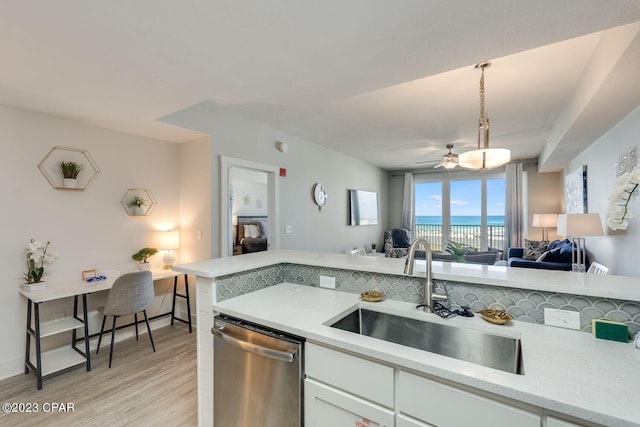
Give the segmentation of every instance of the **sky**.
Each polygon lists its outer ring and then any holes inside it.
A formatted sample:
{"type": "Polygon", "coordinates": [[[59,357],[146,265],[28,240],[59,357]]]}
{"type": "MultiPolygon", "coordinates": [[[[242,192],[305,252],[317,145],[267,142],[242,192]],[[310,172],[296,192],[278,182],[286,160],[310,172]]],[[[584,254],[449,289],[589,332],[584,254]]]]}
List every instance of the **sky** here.
{"type": "MultiPolygon", "coordinates": [[[[480,216],[481,212],[481,184],[480,180],[471,180],[467,181],[451,181],[451,199],[450,203],[452,216],[480,216]]],[[[416,216],[440,216],[442,207],[442,194],[440,181],[433,183],[421,183],[415,185],[416,216]]],[[[505,183],[504,179],[489,179],[487,182],[487,215],[504,215],[505,193],[505,183]]]]}

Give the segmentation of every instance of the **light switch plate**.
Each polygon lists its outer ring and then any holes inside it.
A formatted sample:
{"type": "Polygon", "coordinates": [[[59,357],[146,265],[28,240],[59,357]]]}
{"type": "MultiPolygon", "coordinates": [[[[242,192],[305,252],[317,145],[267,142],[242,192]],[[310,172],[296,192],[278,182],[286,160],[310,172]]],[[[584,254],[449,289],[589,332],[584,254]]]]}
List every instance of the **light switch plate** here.
{"type": "Polygon", "coordinates": [[[322,288],[336,289],[335,279],[334,277],[320,275],[320,281],[319,286],[322,288]]]}
{"type": "Polygon", "coordinates": [[[571,329],[580,330],[580,316],[579,312],[573,311],[545,308],[544,311],[544,321],[545,325],[566,328],[571,329]]]}

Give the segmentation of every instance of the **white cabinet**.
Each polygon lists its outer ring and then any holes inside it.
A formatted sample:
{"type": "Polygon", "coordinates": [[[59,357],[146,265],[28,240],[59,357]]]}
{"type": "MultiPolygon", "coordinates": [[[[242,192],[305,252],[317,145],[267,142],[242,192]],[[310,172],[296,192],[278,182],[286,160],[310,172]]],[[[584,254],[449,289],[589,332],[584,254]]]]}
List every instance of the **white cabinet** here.
{"type": "Polygon", "coordinates": [[[305,388],[304,407],[305,427],[394,427],[394,368],[361,358],[307,342],[305,346],[305,388]]]}
{"type": "MultiPolygon", "coordinates": [[[[477,393],[403,371],[398,368],[307,342],[305,346],[305,427],[375,427],[379,426],[416,427],[450,426],[454,427],[485,426],[495,426],[541,427],[541,410],[480,392],[477,393]]],[[[570,427],[563,423],[548,427],[570,427]]]]}
{"type": "Polygon", "coordinates": [[[345,392],[309,379],[305,379],[305,427],[394,427],[394,412],[373,403],[349,394],[345,392]]]}
{"type": "Polygon", "coordinates": [[[397,406],[401,414],[404,414],[428,424],[453,427],[486,426],[498,425],[503,426],[540,427],[541,416],[536,413],[500,402],[496,400],[402,371],[399,371],[399,377],[397,395],[397,406]]]}
{"type": "Polygon", "coordinates": [[[424,423],[411,418],[405,416],[399,413],[396,417],[396,427],[436,427],[436,426],[429,424],[424,423]]]}
{"type": "Polygon", "coordinates": [[[310,343],[305,343],[305,375],[318,381],[387,407],[392,409],[394,405],[394,368],[348,354],[310,343]]]}
{"type": "Polygon", "coordinates": [[[546,419],[546,427],[582,427],[582,425],[581,424],[577,424],[556,418],[552,416],[547,416],[546,419]]]}
{"type": "MultiPolygon", "coordinates": [[[[542,411],[538,408],[527,405],[479,391],[467,389],[403,371],[397,367],[390,366],[336,350],[307,342],[305,346],[305,427],[375,427],[379,426],[416,427],[445,426],[449,427],[496,426],[541,427],[542,411]]],[[[572,427],[563,421],[553,419],[559,424],[547,424],[547,427],[572,427]]]]}

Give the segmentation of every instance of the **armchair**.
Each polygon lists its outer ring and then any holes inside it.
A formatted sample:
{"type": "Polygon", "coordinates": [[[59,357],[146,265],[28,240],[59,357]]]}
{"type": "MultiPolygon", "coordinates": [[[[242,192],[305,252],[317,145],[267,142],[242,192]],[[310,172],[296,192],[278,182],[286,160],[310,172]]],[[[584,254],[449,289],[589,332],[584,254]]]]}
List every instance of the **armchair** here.
{"type": "Polygon", "coordinates": [[[408,252],[408,249],[411,243],[409,230],[402,228],[395,228],[393,229],[389,229],[384,232],[384,245],[385,257],[397,258],[401,258],[406,256],[408,252]]]}

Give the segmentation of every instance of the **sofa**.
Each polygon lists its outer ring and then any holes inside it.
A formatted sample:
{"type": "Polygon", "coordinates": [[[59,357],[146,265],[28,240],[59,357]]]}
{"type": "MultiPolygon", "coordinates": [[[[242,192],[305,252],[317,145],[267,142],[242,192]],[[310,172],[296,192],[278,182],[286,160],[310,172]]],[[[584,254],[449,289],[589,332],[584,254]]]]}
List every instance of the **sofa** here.
{"type": "MultiPolygon", "coordinates": [[[[490,250],[488,251],[468,251],[463,255],[464,263],[494,265],[501,257],[503,252],[495,250],[490,250]]],[[[432,253],[432,260],[437,261],[459,262],[454,255],[446,253],[432,253]]]]}
{"type": "Polygon", "coordinates": [[[572,267],[572,254],[575,249],[569,239],[563,240],[556,240],[549,243],[544,248],[539,256],[533,258],[525,256],[525,248],[521,247],[513,247],[508,249],[508,259],[507,266],[512,267],[531,268],[552,270],[571,271],[572,267]]]}

